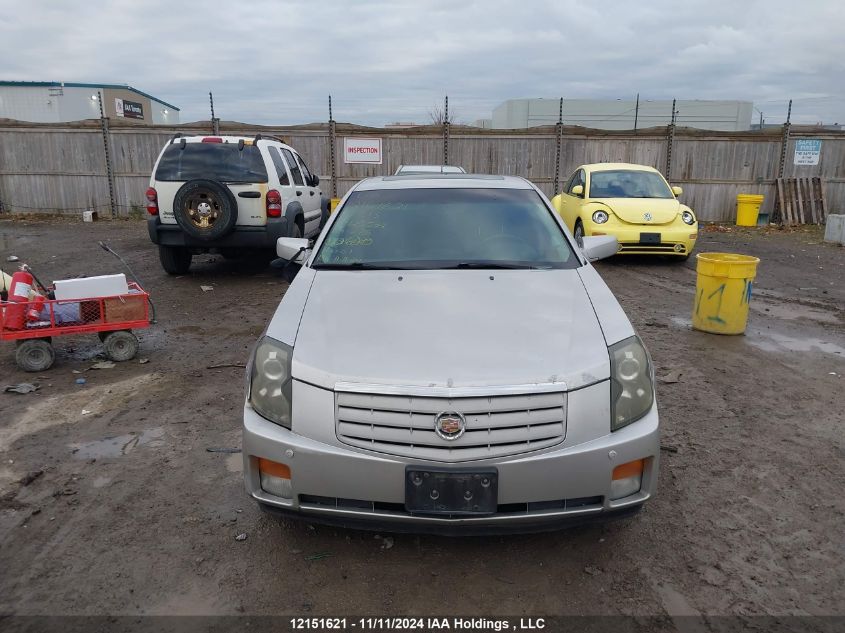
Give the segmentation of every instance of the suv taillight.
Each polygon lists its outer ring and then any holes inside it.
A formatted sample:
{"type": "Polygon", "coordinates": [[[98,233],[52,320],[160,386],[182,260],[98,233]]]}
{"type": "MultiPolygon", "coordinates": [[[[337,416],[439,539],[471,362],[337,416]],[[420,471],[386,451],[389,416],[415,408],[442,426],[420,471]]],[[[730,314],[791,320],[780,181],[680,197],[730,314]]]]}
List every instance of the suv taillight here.
{"type": "Polygon", "coordinates": [[[278,190],[269,190],[266,195],[266,213],[268,217],[281,217],[282,203],[282,199],[278,190]]]}
{"type": "Polygon", "coordinates": [[[204,137],[201,142],[204,143],[223,143],[223,139],[220,137],[204,137]]]}
{"type": "Polygon", "coordinates": [[[146,190],[147,205],[146,208],[149,214],[154,216],[159,214],[159,210],[157,200],[157,191],[151,187],[146,190]]]}

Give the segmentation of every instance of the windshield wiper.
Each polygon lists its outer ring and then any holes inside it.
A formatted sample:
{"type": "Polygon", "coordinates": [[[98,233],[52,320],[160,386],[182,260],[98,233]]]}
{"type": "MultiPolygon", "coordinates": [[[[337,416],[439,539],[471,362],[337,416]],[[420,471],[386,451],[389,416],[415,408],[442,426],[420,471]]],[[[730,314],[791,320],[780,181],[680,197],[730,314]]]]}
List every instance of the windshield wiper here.
{"type": "Polygon", "coordinates": [[[312,265],[312,268],[320,270],[406,270],[407,268],[395,265],[361,262],[353,262],[348,264],[332,263],[317,263],[312,265]]]}
{"type": "Polygon", "coordinates": [[[439,267],[437,269],[534,269],[539,267],[523,264],[517,264],[504,262],[486,261],[470,261],[466,262],[460,262],[456,264],[439,267]]]}

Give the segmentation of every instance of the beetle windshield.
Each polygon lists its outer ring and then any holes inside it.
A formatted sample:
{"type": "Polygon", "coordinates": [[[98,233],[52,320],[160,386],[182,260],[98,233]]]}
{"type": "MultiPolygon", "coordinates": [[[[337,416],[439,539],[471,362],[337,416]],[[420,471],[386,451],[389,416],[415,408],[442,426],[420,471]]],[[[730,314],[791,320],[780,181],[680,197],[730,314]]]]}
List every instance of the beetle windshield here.
{"type": "Polygon", "coordinates": [[[314,268],[385,268],[408,269],[482,268],[572,268],[580,264],[562,230],[535,190],[491,188],[408,188],[353,192],[340,210],[313,262],[314,268]]]}
{"type": "Polygon", "coordinates": [[[648,171],[632,170],[593,171],[590,176],[590,187],[589,198],[670,198],[674,197],[666,182],[660,174],[648,171]]]}

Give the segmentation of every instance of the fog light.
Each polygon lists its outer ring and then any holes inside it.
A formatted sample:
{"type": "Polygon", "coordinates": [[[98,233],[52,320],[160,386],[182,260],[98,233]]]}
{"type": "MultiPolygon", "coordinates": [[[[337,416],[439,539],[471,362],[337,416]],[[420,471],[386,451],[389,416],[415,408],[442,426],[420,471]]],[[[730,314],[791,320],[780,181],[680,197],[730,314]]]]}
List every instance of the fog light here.
{"type": "Polygon", "coordinates": [[[610,500],[616,500],[629,496],[638,492],[641,488],[644,465],[644,459],[639,459],[616,467],[613,471],[610,494],[610,500]]]}
{"type": "Polygon", "coordinates": [[[291,480],[291,470],[289,466],[259,457],[258,462],[260,474],[260,483],[262,490],[276,496],[292,500],[293,494],[291,480]]]}

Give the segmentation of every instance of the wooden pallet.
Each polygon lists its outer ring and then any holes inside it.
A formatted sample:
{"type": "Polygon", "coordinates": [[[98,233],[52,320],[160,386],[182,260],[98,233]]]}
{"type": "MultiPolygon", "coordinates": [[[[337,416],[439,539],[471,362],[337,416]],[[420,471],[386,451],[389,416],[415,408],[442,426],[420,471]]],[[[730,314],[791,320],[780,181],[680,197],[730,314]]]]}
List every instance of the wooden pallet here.
{"type": "Polygon", "coordinates": [[[819,176],[810,178],[776,178],[777,195],[775,209],[775,219],[784,225],[815,224],[824,224],[826,219],[826,209],[823,182],[819,176]]]}

